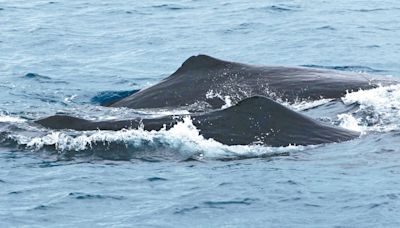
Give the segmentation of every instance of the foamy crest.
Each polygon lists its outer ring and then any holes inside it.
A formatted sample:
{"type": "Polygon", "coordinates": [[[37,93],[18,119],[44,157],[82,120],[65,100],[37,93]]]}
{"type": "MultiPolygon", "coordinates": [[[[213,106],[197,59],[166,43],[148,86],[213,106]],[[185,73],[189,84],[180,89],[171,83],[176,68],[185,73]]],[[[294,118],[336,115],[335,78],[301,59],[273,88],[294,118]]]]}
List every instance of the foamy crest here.
{"type": "Polygon", "coordinates": [[[359,121],[354,117],[350,114],[340,114],[338,115],[338,119],[340,122],[340,126],[347,129],[360,132],[365,133],[366,128],[362,126],[359,125],[359,121]]]}
{"type": "Polygon", "coordinates": [[[383,86],[369,90],[360,90],[356,92],[352,92],[345,95],[342,99],[343,102],[348,105],[356,103],[360,105],[357,111],[350,114],[352,118],[341,116],[338,117],[342,122],[342,126],[352,128],[357,128],[354,122],[357,122],[357,126],[367,131],[378,131],[385,132],[400,129],[400,123],[399,119],[400,113],[400,85],[392,85],[390,86],[383,86]],[[350,125],[349,121],[353,122],[350,125]]]}
{"type": "Polygon", "coordinates": [[[0,114],[0,122],[15,123],[19,123],[26,122],[26,120],[18,117],[16,117],[5,115],[0,114]]]}
{"type": "Polygon", "coordinates": [[[297,111],[301,111],[317,107],[322,105],[328,103],[334,99],[328,99],[320,98],[322,99],[311,101],[295,101],[295,102],[291,104],[287,102],[282,102],[282,104],[288,107],[297,111]]]}
{"type": "Polygon", "coordinates": [[[147,131],[142,128],[138,129],[128,129],[117,131],[88,131],[76,136],[69,135],[65,132],[56,131],[43,136],[38,137],[14,136],[20,145],[24,145],[31,149],[38,150],[46,146],[51,146],[60,152],[65,151],[76,151],[89,150],[96,145],[102,145],[123,144],[128,148],[136,149],[145,148],[166,148],[174,150],[186,156],[197,155],[202,157],[213,158],[244,156],[257,156],[294,151],[302,150],[306,147],[300,146],[291,146],[275,148],[257,145],[245,146],[244,145],[230,146],[222,144],[212,139],[205,139],[199,132],[193,124],[190,117],[186,117],[180,122],[167,131],[165,128],[158,131],[147,131]]]}

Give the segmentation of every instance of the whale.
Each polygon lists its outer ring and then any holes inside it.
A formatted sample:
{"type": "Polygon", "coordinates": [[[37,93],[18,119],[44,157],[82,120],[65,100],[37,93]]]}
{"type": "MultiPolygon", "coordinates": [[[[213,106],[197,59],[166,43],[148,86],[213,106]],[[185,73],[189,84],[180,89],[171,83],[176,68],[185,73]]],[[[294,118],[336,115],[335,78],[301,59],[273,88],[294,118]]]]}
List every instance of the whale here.
{"type": "Polygon", "coordinates": [[[226,145],[250,145],[254,144],[274,147],[278,147],[292,145],[313,145],[346,141],[359,137],[360,133],[349,130],[315,120],[300,113],[292,110],[284,106],[269,98],[261,96],[253,96],[242,100],[230,107],[213,111],[202,113],[182,115],[172,115],[150,119],[143,119],[139,118],[135,119],[119,120],[93,121],[65,115],[56,115],[34,121],[35,123],[47,128],[54,129],[68,129],[80,131],[103,130],[115,131],[123,129],[136,129],[141,127],[148,131],[165,129],[167,130],[173,127],[184,119],[190,117],[193,124],[202,136],[206,139],[212,139],[226,145]]]}
{"type": "Polygon", "coordinates": [[[135,109],[162,108],[172,108],[189,107],[189,110],[197,110],[201,111],[220,108],[228,103],[235,104],[246,97],[261,96],[267,97],[275,101],[291,103],[324,99],[334,99],[342,97],[347,93],[353,91],[370,89],[383,85],[398,83],[392,79],[381,76],[377,77],[362,73],[356,73],[307,67],[267,66],[258,66],[221,60],[207,55],[199,55],[188,58],[176,72],[154,85],[126,97],[109,102],[108,107],[123,107],[135,109]]]}

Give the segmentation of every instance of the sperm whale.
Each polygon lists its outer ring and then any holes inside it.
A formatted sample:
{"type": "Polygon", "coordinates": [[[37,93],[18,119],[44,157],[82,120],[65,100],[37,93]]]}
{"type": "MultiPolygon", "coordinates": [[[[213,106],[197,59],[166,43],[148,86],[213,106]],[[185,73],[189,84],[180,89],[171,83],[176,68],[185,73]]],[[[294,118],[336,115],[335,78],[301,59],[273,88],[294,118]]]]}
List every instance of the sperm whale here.
{"type": "MultiPolygon", "coordinates": [[[[228,145],[239,145],[258,144],[276,147],[291,145],[311,145],[345,141],[358,137],[359,133],[323,123],[312,119],[300,113],[294,111],[268,98],[259,96],[255,96],[242,100],[235,105],[226,109],[213,111],[200,114],[192,114],[191,117],[193,124],[199,131],[202,136],[207,139],[211,138],[221,143],[228,145]]],[[[143,126],[144,130],[159,130],[165,127],[167,129],[172,127],[188,115],[172,116],[168,116],[151,119],[140,119],[101,121],[97,122],[64,115],[56,115],[35,121],[36,123],[48,128],[57,129],[70,129],[82,131],[91,130],[117,130],[133,128],[137,128],[143,126]]]]}
{"type": "Polygon", "coordinates": [[[264,96],[279,102],[284,101],[290,103],[298,101],[337,98],[344,96],[347,92],[362,89],[370,89],[382,85],[397,83],[392,80],[381,77],[377,78],[371,75],[305,67],[259,66],[231,62],[218,59],[205,55],[199,55],[188,58],[177,71],[157,84],[109,104],[110,107],[124,107],[136,109],[141,108],[175,108],[195,105],[212,109],[221,108],[226,102],[226,97],[234,104],[245,98],[253,96],[264,96]]]}

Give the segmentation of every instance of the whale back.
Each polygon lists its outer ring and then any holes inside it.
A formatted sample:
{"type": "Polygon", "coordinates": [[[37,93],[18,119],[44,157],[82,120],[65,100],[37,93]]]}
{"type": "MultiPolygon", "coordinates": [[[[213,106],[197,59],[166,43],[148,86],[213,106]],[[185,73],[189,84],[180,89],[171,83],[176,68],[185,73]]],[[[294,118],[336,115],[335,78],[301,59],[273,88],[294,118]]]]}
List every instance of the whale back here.
{"type": "Polygon", "coordinates": [[[255,96],[241,101],[236,105],[227,109],[205,114],[194,118],[194,124],[201,130],[200,133],[207,138],[218,138],[220,142],[228,145],[237,144],[246,144],[257,143],[271,146],[304,145],[310,145],[333,142],[339,142],[349,140],[359,136],[359,133],[330,125],[314,120],[300,113],[291,110],[268,98],[255,96]]]}
{"type": "Polygon", "coordinates": [[[115,107],[142,108],[173,108],[202,103],[213,109],[218,108],[225,104],[224,99],[228,97],[234,103],[251,96],[265,96],[275,100],[282,100],[290,102],[301,100],[314,100],[324,98],[340,98],[348,91],[377,87],[377,81],[368,75],[361,74],[303,67],[257,66],[225,61],[204,55],[199,55],[188,58],[177,71],[157,84],[116,102],[110,106],[115,107]]]}
{"type": "MultiPolygon", "coordinates": [[[[248,98],[229,108],[202,114],[192,115],[192,119],[193,123],[200,132],[201,135],[208,139],[210,138],[227,145],[238,145],[259,144],[277,147],[278,146],[286,146],[291,144],[302,145],[311,145],[324,143],[339,142],[348,140],[358,137],[358,133],[316,121],[297,112],[291,110],[268,98],[256,96],[248,98]]],[[[67,116],[52,116],[35,122],[49,128],[58,129],[91,130],[119,130],[125,128],[138,128],[142,123],[145,130],[159,130],[164,127],[168,129],[174,126],[179,121],[185,116],[176,117],[170,116],[153,119],[139,119],[115,121],[105,121],[95,122],[67,116]]]]}

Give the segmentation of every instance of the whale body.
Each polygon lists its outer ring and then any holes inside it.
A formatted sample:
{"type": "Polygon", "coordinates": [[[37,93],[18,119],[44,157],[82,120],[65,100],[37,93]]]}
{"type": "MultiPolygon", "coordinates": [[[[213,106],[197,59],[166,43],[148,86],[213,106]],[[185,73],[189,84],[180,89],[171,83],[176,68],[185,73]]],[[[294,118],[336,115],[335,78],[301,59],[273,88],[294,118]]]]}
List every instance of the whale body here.
{"type": "MultiPolygon", "coordinates": [[[[111,107],[126,107],[135,109],[195,107],[201,111],[190,114],[193,124],[204,138],[212,139],[227,145],[237,145],[260,144],[274,147],[292,145],[312,145],[350,140],[358,137],[359,133],[318,121],[283,106],[282,102],[294,103],[300,101],[341,98],[349,91],[372,89],[381,85],[398,84],[395,80],[382,77],[376,78],[367,74],[343,72],[332,70],[302,67],[262,66],[251,65],[220,60],[206,55],[199,55],[188,58],[177,71],[157,84],[121,99],[117,97],[106,104],[111,107]],[[227,99],[232,105],[225,109],[220,109],[227,103],[227,99]]],[[[139,119],[104,121],[92,121],[64,115],[56,115],[35,121],[36,123],[48,128],[57,129],[71,129],[80,131],[93,130],[117,130],[142,127],[146,130],[159,130],[164,128],[168,129],[174,126],[188,115],[171,116],[149,119],[139,119]]]]}
{"type": "MultiPolygon", "coordinates": [[[[221,143],[228,145],[237,145],[260,144],[275,147],[293,145],[311,145],[345,141],[358,137],[359,133],[330,125],[314,120],[300,113],[293,111],[278,103],[266,97],[255,96],[245,99],[226,109],[209,112],[201,114],[192,114],[191,117],[193,124],[199,131],[202,136],[207,139],[211,138],[221,143]]],[[[169,129],[183,119],[187,115],[175,116],[168,116],[152,119],[138,119],[114,121],[102,121],[96,122],[69,116],[60,115],[56,115],[35,121],[36,123],[48,128],[57,129],[90,130],[116,130],[142,127],[146,130],[159,130],[163,128],[169,129]]]]}
{"type": "Polygon", "coordinates": [[[355,91],[361,89],[371,89],[381,84],[385,85],[395,83],[388,79],[378,78],[365,74],[304,67],[258,66],[220,60],[206,55],[199,55],[188,58],[177,71],[157,84],[132,95],[119,100],[109,105],[111,107],[126,107],[135,109],[142,108],[174,108],[195,105],[207,107],[212,109],[221,108],[226,102],[227,97],[234,104],[245,98],[253,96],[264,96],[277,101],[284,101],[292,104],[297,101],[339,98],[349,91],[355,91]]]}

